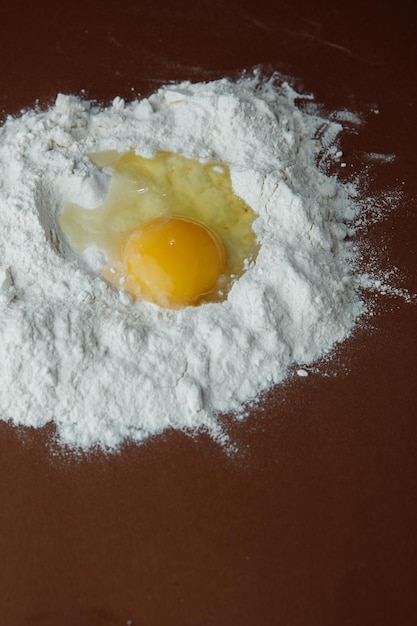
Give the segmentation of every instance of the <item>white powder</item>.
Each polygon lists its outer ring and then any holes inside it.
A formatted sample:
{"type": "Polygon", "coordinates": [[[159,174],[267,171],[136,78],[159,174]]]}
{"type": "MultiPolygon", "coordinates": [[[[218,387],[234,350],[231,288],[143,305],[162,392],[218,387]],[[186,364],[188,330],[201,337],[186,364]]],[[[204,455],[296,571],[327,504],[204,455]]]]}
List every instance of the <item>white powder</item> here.
{"type": "Polygon", "coordinates": [[[0,416],[16,424],[41,426],[53,420],[61,442],[68,446],[114,448],[126,439],[140,440],[168,428],[205,429],[219,437],[218,415],[223,412],[240,412],[264,390],[284,380],[293,365],[301,378],[307,374],[305,368],[346,338],[366,307],[359,296],[354,250],[345,235],[353,234],[347,225],[356,217],[355,189],[327,175],[316,165],[329,155],[341,158],[334,140],[342,129],[337,116],[331,122],[314,113],[313,107],[298,108],[296,94],[288,85],[254,78],[166,86],[145,100],[125,104],[119,97],[106,109],[78,97],[59,95],[54,106],[46,111],[29,110],[17,118],[8,118],[0,131],[0,416]],[[143,156],[152,156],[158,148],[201,159],[215,159],[229,163],[234,189],[256,212],[255,230],[261,246],[257,260],[234,285],[226,301],[172,312],[140,300],[133,304],[125,292],[109,287],[98,274],[103,259],[96,250],[77,257],[69,248],[56,221],[66,200],[92,208],[103,202],[111,178],[91,163],[86,153],[110,149],[124,151],[132,147],[143,156]]]}

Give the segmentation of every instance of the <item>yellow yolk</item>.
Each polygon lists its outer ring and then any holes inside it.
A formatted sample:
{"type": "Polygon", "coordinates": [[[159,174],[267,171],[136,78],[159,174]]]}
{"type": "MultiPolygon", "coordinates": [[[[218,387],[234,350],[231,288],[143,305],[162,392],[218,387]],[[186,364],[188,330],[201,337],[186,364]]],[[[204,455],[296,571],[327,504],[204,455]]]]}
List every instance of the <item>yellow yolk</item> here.
{"type": "Polygon", "coordinates": [[[213,290],[225,266],[225,253],[223,244],[217,236],[204,225],[190,219],[179,217],[161,217],[146,223],[130,236],[124,249],[124,261],[129,278],[128,289],[143,298],[165,307],[181,307],[197,303],[200,298],[213,290]]]}
{"type": "Polygon", "coordinates": [[[89,209],[67,202],[59,219],[60,225],[75,252],[80,253],[89,248],[101,249],[106,259],[101,272],[102,277],[117,288],[126,290],[136,298],[149,300],[161,306],[175,308],[224,300],[234,281],[242,275],[248,265],[256,256],[258,248],[252,226],[255,215],[249,206],[234,193],[228,165],[219,161],[203,162],[174,153],[159,151],[151,158],[142,157],[131,150],[125,153],[109,151],[88,155],[98,167],[110,169],[112,177],[108,192],[101,206],[89,209]]]}

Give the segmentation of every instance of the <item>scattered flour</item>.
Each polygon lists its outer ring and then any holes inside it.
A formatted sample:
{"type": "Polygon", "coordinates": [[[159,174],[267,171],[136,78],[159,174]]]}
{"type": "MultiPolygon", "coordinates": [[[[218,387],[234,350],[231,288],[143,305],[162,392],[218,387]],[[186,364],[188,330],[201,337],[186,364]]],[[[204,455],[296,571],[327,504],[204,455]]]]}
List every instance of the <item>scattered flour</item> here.
{"type": "Polygon", "coordinates": [[[344,120],[357,121],[346,111],[325,120],[310,106],[299,108],[297,94],[285,83],[253,77],[234,82],[225,79],[209,83],[167,85],[145,100],[126,103],[117,97],[107,109],[75,96],[59,95],[49,111],[28,110],[19,117],[6,119],[0,133],[0,417],[13,423],[39,427],[53,420],[62,444],[85,449],[95,446],[112,449],[127,439],[138,441],[169,428],[205,430],[219,437],[218,415],[224,412],[240,412],[263,391],[284,380],[293,366],[301,378],[309,373],[304,369],[350,335],[366,306],[360,296],[361,277],[357,274],[352,225],[358,217],[355,188],[325,174],[320,165],[325,158],[341,159],[336,143],[344,120]],[[103,202],[111,178],[89,161],[87,153],[111,149],[123,151],[133,147],[141,155],[151,157],[158,148],[205,160],[214,159],[229,163],[234,189],[258,214],[254,227],[261,246],[257,260],[234,285],[226,302],[168,312],[142,300],[132,304],[128,295],[107,285],[98,275],[103,259],[95,249],[77,256],[70,249],[56,221],[66,200],[92,208],[103,202]]]}

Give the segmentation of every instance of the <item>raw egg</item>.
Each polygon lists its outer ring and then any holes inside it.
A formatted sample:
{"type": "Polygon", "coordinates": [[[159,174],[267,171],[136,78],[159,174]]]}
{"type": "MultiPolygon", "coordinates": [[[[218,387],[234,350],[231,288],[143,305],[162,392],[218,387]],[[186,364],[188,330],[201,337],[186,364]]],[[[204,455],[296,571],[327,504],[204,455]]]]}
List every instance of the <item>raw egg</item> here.
{"type": "Polygon", "coordinates": [[[252,225],[255,215],[249,206],[233,192],[228,164],[214,161],[204,163],[175,153],[159,151],[151,158],[143,158],[131,150],[125,153],[110,151],[88,155],[98,167],[111,168],[112,178],[110,187],[103,204],[94,209],[86,209],[71,203],[66,204],[60,218],[60,225],[75,252],[81,252],[90,247],[99,248],[104,254],[107,262],[100,273],[108,282],[131,293],[134,298],[141,298],[167,308],[179,308],[225,299],[234,280],[243,274],[245,268],[256,255],[257,247],[252,225]]]}

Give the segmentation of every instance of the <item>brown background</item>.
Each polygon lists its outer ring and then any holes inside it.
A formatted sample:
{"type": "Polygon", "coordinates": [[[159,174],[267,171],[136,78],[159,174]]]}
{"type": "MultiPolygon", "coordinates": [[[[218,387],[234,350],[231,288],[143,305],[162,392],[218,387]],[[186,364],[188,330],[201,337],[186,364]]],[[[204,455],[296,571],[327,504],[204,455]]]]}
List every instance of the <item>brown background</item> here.
{"type": "MultiPolygon", "coordinates": [[[[329,376],[313,374],[274,390],[244,424],[230,424],[230,432],[240,451],[231,458],[209,440],[170,432],[139,447],[129,446],[118,455],[75,459],[53,454],[48,443],[53,430],[21,430],[0,422],[0,626],[163,626],[167,625],[406,626],[417,624],[417,514],[416,307],[394,297],[376,298],[376,315],[338,350],[335,362],[321,367],[329,376]]],[[[394,164],[381,164],[370,175],[370,193],[401,187],[405,193],[398,209],[372,228],[366,237],[381,251],[380,267],[398,266],[404,274],[400,282],[413,293],[417,291],[415,240],[417,232],[416,111],[416,10],[414,1],[318,0],[314,1],[220,0],[87,0],[76,2],[15,0],[0,7],[0,108],[2,116],[32,105],[51,103],[58,92],[81,93],[107,103],[117,94],[128,99],[148,94],[165,82],[178,79],[205,80],[236,75],[257,64],[292,75],[326,107],[363,111],[368,124],[358,134],[345,137],[346,175],[361,170],[366,151],[397,154],[394,164]]]]}

